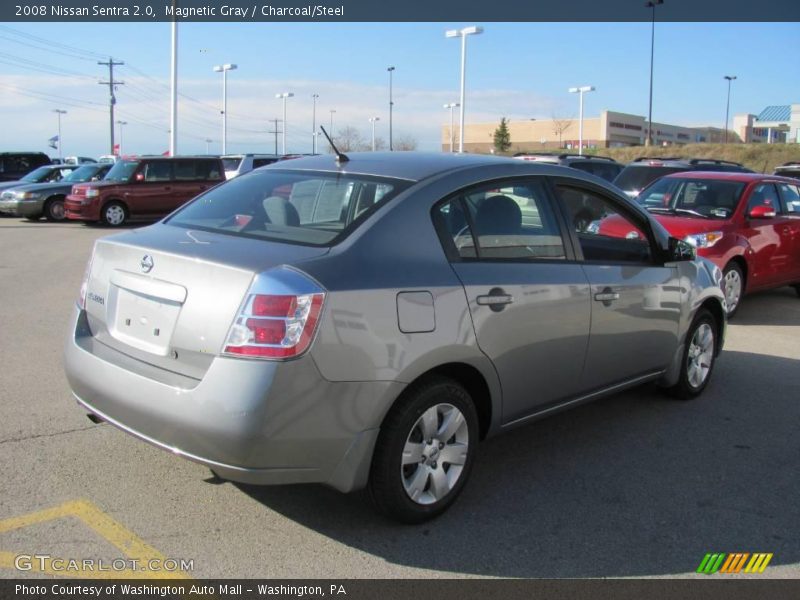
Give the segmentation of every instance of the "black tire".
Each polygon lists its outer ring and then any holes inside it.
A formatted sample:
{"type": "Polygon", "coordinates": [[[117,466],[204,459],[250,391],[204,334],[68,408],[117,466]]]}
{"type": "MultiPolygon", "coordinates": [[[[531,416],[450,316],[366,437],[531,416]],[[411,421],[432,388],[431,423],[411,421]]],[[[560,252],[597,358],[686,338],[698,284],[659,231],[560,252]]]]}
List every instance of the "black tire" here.
{"type": "Polygon", "coordinates": [[[409,524],[420,523],[440,515],[457,499],[469,477],[479,439],[478,416],[470,394],[455,381],[441,376],[414,383],[387,415],[381,427],[373,457],[368,486],[369,493],[377,510],[393,520],[409,524]],[[445,420],[460,423],[457,412],[463,417],[463,425],[458,425],[458,433],[437,444],[437,438],[423,439],[423,414],[437,415],[435,429],[445,435],[445,420]],[[407,443],[424,449],[419,455],[419,462],[402,463],[407,443]],[[410,481],[421,481],[421,485],[410,485],[413,489],[422,490],[418,500],[413,500],[406,488],[410,481]],[[447,483],[442,489],[450,488],[437,499],[434,480],[447,483]],[[457,460],[463,461],[462,465],[445,461],[444,456],[455,456],[456,451],[460,454],[457,460]],[[448,411],[453,408],[458,410],[442,414],[436,411],[448,411]],[[466,438],[466,451],[463,443],[466,438]]]}
{"type": "Polygon", "coordinates": [[[745,277],[741,268],[737,263],[732,262],[725,266],[723,273],[723,291],[726,297],[727,313],[728,319],[732,318],[738,310],[741,304],[742,297],[744,296],[745,282],[745,277]],[[738,294],[734,303],[731,307],[731,297],[733,297],[733,286],[735,281],[738,281],[738,294]]]}
{"type": "Polygon", "coordinates": [[[101,211],[101,222],[105,225],[111,227],[119,227],[126,223],[128,219],[128,210],[123,203],[116,201],[111,201],[104,205],[101,211]]]}
{"type": "Polygon", "coordinates": [[[45,203],[44,210],[44,215],[47,221],[53,222],[64,221],[66,218],[64,203],[65,200],[63,196],[57,196],[50,199],[45,203]]]}
{"type": "Polygon", "coordinates": [[[703,392],[711,378],[717,354],[718,326],[714,317],[707,309],[701,309],[695,317],[686,335],[684,352],[678,382],[667,390],[676,398],[687,400],[695,398],[703,392]],[[696,357],[689,356],[696,351],[695,343],[700,341],[704,336],[703,332],[709,332],[712,337],[710,349],[696,357]],[[707,365],[707,370],[700,382],[693,378],[693,367],[702,369],[702,365],[707,365]]]}

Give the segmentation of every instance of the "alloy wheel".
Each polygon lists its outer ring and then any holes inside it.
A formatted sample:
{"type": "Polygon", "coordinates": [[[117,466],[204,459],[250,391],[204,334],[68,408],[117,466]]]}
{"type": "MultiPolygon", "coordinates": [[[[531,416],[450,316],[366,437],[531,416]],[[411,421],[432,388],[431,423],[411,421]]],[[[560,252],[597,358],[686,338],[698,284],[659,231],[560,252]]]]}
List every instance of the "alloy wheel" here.
{"type": "Polygon", "coordinates": [[[702,323],[695,331],[690,344],[687,359],[687,376],[689,385],[696,389],[701,387],[708,377],[712,364],[714,356],[714,334],[711,326],[707,323],[702,323]]]}

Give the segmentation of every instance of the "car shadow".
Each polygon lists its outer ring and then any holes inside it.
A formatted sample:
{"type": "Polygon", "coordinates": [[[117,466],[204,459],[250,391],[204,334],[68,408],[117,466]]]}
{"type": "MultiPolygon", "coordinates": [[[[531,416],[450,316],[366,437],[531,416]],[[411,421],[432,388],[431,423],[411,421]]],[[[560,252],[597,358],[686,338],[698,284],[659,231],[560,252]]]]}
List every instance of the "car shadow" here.
{"type": "Polygon", "coordinates": [[[399,565],[463,574],[509,577],[619,577],[694,573],[706,552],[773,552],[772,566],[800,562],[800,486],[800,361],[744,352],[725,352],[717,363],[713,379],[703,396],[691,402],[673,400],[650,384],[525,426],[482,444],[469,484],[458,502],[439,519],[417,526],[400,526],[374,513],[364,501],[365,492],[344,495],[321,486],[264,487],[237,485],[243,492],[275,511],[331,539],[399,565]],[[781,380],[781,389],[798,391],[793,395],[773,395],[764,382],[781,380]]]}
{"type": "Polygon", "coordinates": [[[730,321],[730,325],[800,325],[800,298],[793,287],[786,286],[776,289],[747,295],[743,300],[736,314],[730,321]]]}

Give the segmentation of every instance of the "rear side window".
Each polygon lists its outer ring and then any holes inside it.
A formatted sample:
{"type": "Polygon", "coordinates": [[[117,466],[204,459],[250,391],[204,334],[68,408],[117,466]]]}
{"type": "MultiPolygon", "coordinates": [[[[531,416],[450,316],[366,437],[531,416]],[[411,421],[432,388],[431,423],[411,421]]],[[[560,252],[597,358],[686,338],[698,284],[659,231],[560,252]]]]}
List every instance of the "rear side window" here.
{"type": "Polygon", "coordinates": [[[236,157],[231,158],[223,158],[222,160],[224,167],[225,171],[234,171],[238,169],[241,163],[242,158],[236,157]]]}
{"type": "Polygon", "coordinates": [[[277,161],[277,158],[253,158],[253,169],[272,164],[277,161]]]}
{"type": "Polygon", "coordinates": [[[174,161],[174,177],[176,181],[202,181],[220,178],[220,170],[217,162],[210,160],[180,159],[174,161]]]}
{"type": "Polygon", "coordinates": [[[434,210],[434,218],[441,237],[454,253],[464,259],[507,260],[566,259],[565,248],[558,223],[541,184],[537,181],[510,185],[496,184],[466,190],[434,210]]]}
{"type": "Polygon", "coordinates": [[[211,190],[187,205],[167,222],[173,225],[222,233],[231,235],[319,246],[331,245],[358,226],[369,212],[407,188],[412,182],[355,175],[344,176],[323,172],[265,170],[248,173],[211,190]]]}

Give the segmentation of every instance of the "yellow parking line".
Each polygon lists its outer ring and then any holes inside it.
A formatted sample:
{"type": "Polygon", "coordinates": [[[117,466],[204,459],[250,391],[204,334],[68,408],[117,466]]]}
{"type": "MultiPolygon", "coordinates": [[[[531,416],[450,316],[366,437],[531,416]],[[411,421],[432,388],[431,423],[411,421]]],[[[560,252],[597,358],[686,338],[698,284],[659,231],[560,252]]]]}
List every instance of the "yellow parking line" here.
{"type": "MultiPolygon", "coordinates": [[[[0,534],[45,522],[67,517],[77,518],[129,558],[138,560],[141,565],[155,559],[162,564],[166,557],[131,531],[110,517],[95,505],[87,500],[74,500],[54,507],[0,521],[0,534]]],[[[189,578],[184,572],[143,571],[130,569],[117,571],[71,570],[54,570],[48,566],[42,567],[36,561],[32,561],[30,572],[60,576],[103,579],[108,578],[189,578]]],[[[15,562],[18,553],[0,551],[0,567],[16,569],[15,562]]]]}

